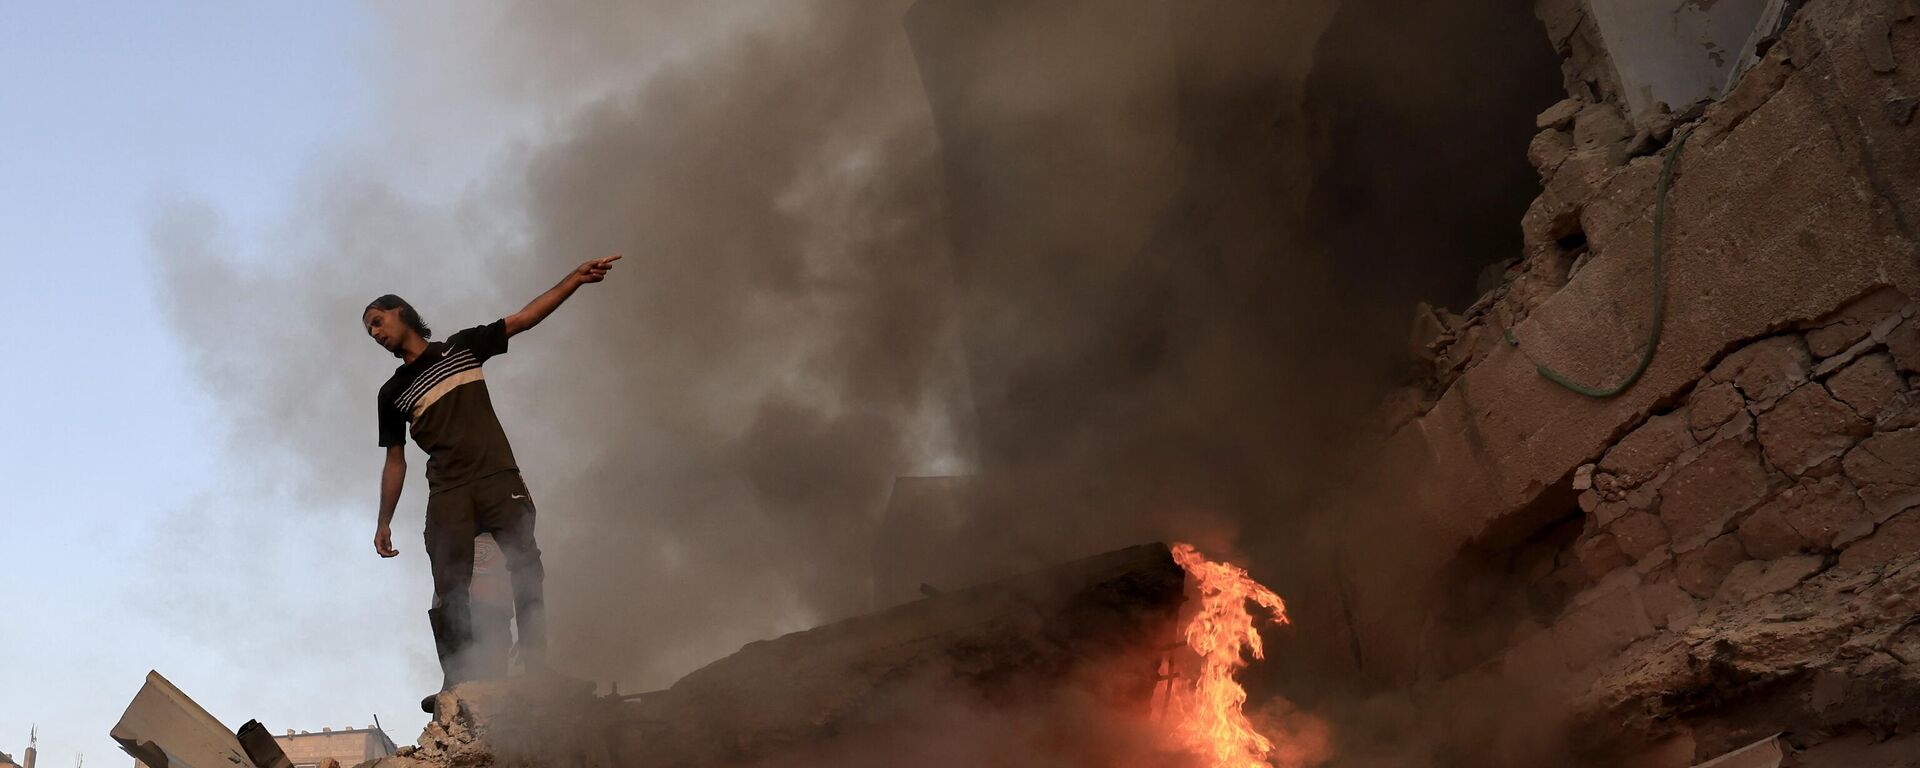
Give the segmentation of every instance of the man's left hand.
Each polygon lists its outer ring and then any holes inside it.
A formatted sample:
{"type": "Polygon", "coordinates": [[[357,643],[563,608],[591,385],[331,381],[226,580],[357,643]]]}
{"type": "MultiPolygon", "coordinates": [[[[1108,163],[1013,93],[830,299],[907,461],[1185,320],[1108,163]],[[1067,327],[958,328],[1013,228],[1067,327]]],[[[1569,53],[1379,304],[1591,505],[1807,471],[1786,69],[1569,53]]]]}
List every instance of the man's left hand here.
{"type": "Polygon", "coordinates": [[[601,282],[611,270],[614,262],[620,259],[621,255],[616,254],[608,257],[586,261],[574,270],[569,277],[581,284],[601,282]]]}

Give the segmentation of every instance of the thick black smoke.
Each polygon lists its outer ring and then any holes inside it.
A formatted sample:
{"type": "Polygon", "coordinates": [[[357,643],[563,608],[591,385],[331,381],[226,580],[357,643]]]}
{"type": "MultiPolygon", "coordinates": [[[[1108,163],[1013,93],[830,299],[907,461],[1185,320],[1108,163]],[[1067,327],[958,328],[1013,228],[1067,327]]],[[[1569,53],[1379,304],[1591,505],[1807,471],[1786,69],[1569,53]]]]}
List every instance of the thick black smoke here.
{"type": "MultiPolygon", "coordinates": [[[[159,224],[176,327],[196,347],[206,380],[220,385],[238,448],[313,495],[364,500],[370,535],[377,473],[372,394],[392,361],[355,326],[359,306],[389,290],[408,297],[442,333],[507,314],[583,259],[619,252],[627,259],[489,366],[490,385],[539,506],[556,646],[578,674],[654,687],[745,642],[870,609],[882,593],[872,563],[893,538],[946,536],[884,519],[896,476],[974,473],[961,520],[926,572],[967,574],[1037,564],[1154,538],[1192,538],[1270,558],[1286,552],[1287,530],[1373,392],[1390,380],[1406,291],[1379,292],[1321,253],[1309,203],[1318,166],[1305,97],[1315,43],[1339,2],[801,1],[754,4],[636,2],[613,9],[510,3],[462,25],[401,13],[389,17],[394,62],[434,61],[433,72],[401,72],[392,119],[397,136],[438,128],[458,144],[461,120],[406,101],[464,76],[490,83],[513,106],[526,130],[485,179],[445,199],[412,199],[379,170],[349,162],[316,178],[264,270],[234,267],[192,223],[202,213],[171,211],[159,224]],[[275,317],[271,330],[236,323],[234,317],[275,317]]],[[[417,510],[425,490],[415,477],[404,510],[417,510]]]]}

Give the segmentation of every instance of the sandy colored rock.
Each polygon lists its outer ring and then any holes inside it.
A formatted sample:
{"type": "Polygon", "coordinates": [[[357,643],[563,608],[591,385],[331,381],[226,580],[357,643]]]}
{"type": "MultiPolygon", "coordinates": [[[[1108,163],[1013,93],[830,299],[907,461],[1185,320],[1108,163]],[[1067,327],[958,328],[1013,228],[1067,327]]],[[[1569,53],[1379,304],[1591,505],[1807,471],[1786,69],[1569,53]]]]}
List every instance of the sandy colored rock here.
{"type": "Polygon", "coordinates": [[[1887,334],[1886,344],[1891,358],[1896,368],[1901,372],[1907,374],[1920,373],[1920,320],[1910,319],[1899,325],[1887,334]]]}
{"type": "Polygon", "coordinates": [[[1853,543],[1843,550],[1840,556],[1838,566],[1843,571],[1858,570],[1875,567],[1891,562],[1910,560],[1920,555],[1920,514],[1910,511],[1895,516],[1878,526],[1871,535],[1853,543]]]}
{"type": "Polygon", "coordinates": [[[1543,179],[1549,177],[1555,173],[1573,150],[1573,140],[1571,134],[1561,130],[1545,130],[1536,135],[1530,142],[1527,149],[1527,159],[1543,179]]]}
{"type": "Polygon", "coordinates": [[[1629,488],[1638,486],[1655,476],[1684,451],[1695,444],[1686,416],[1682,414],[1667,414],[1650,418],[1647,422],[1630,433],[1606,453],[1599,464],[1600,470],[1614,475],[1623,487],[1629,488]]]}
{"type": "Polygon", "coordinates": [[[1736,536],[1729,534],[1714,539],[1697,549],[1676,556],[1675,571],[1675,582],[1690,594],[1704,599],[1714,595],[1722,582],[1732,569],[1747,558],[1742,545],[1736,536]]]}
{"type": "Polygon", "coordinates": [[[1659,582],[1642,584],[1639,588],[1642,605],[1650,619],[1658,626],[1673,631],[1680,631],[1691,625],[1698,618],[1698,602],[1670,578],[1659,582]]]}
{"type": "Polygon", "coordinates": [[[1712,384],[1704,383],[1691,394],[1687,411],[1688,425],[1696,439],[1702,439],[1716,430],[1736,415],[1744,412],[1746,404],[1740,393],[1731,382],[1712,384]]]}
{"type": "Polygon", "coordinates": [[[1671,537],[1675,552],[1689,552],[1722,532],[1735,517],[1767,499],[1771,481],[1755,447],[1737,440],[1724,440],[1710,446],[1696,459],[1677,468],[1663,486],[1659,515],[1671,537]]]}
{"type": "Polygon", "coordinates": [[[1812,363],[1803,339],[1798,334],[1771,337],[1746,346],[1729,355],[1712,372],[1712,381],[1733,383],[1748,401],[1763,403],[1784,396],[1807,379],[1812,363]]]}
{"type": "Polygon", "coordinates": [[[1575,117],[1582,111],[1583,103],[1573,98],[1568,98],[1557,102],[1540,113],[1536,118],[1536,127],[1543,129],[1563,130],[1572,124],[1575,117]]]}
{"type": "Polygon", "coordinates": [[[1622,143],[1633,135],[1633,129],[1616,106],[1606,103],[1585,105],[1573,119],[1574,146],[1579,150],[1587,151],[1606,149],[1622,143]]]}
{"type": "Polygon", "coordinates": [[[1846,350],[1868,336],[1870,330],[1888,316],[1899,312],[1907,303],[1907,297],[1896,289],[1882,288],[1846,306],[1832,318],[1806,332],[1805,339],[1810,353],[1817,358],[1826,358],[1846,350]]]}
{"type": "Polygon", "coordinates": [[[1745,549],[1752,557],[1767,560],[1792,554],[1807,548],[1812,544],[1787,519],[1785,506],[1776,500],[1763,505],[1740,522],[1738,529],[1738,535],[1745,549]]]}
{"type": "Polygon", "coordinates": [[[1612,533],[1601,532],[1583,538],[1575,543],[1574,552],[1577,560],[1589,578],[1597,581],[1610,572],[1631,565],[1634,559],[1623,552],[1612,533]]]}
{"type": "Polygon", "coordinates": [[[1882,352],[1861,357],[1828,379],[1825,384],[1834,397],[1877,425],[1887,423],[1906,408],[1908,394],[1905,380],[1896,370],[1889,355],[1882,352]]]}
{"type": "Polygon", "coordinates": [[[1638,561],[1669,541],[1668,532],[1657,516],[1646,511],[1631,511],[1614,520],[1608,529],[1612,534],[1620,551],[1633,560],[1638,561]]]}
{"type": "Polygon", "coordinates": [[[1730,570],[1717,592],[1717,600],[1729,603],[1738,603],[1785,591],[1792,588],[1822,569],[1826,563],[1824,557],[1819,555],[1796,555],[1768,561],[1752,560],[1741,562],[1730,570]]]}
{"type": "Polygon", "coordinates": [[[1871,432],[1871,422],[1834,398],[1819,383],[1810,383],[1793,390],[1757,418],[1757,435],[1767,460],[1778,470],[1793,475],[1799,475],[1833,458],[1841,456],[1858,440],[1871,432]]]}
{"type": "Polygon", "coordinates": [[[1885,519],[1920,502],[1920,427],[1872,435],[1848,452],[1843,461],[1844,475],[1853,482],[1867,506],[1867,511],[1877,519],[1885,519]]]}

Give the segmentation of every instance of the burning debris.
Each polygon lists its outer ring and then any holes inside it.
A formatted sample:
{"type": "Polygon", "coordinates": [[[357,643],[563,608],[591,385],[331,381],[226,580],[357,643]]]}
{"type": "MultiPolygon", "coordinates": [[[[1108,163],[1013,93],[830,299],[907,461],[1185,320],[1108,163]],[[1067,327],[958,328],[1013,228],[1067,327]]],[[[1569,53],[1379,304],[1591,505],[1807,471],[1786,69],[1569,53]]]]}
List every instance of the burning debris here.
{"type": "Polygon", "coordinates": [[[1241,711],[1247,697],[1233,675],[1261,656],[1261,641],[1250,603],[1270,612],[1272,623],[1285,622],[1282,600],[1235,566],[1206,559],[1190,546],[1148,545],[1120,551],[1005,580],[940,594],[886,611],[756,643],[687,676],[666,690],[636,695],[595,695],[589,685],[541,675],[466,684],[445,693],[418,746],[374,764],[375,768],[507,766],[902,765],[1046,764],[1186,768],[1249,768],[1268,765],[1272,753],[1302,754],[1293,744],[1282,750],[1241,711]]]}

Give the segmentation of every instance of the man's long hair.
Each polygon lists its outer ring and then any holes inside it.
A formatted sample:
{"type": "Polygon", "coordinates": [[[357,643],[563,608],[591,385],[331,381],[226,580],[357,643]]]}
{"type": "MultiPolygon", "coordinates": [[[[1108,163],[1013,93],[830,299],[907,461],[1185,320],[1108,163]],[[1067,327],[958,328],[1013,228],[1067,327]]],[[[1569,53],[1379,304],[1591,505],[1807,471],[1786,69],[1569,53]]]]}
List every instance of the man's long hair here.
{"type": "Polygon", "coordinates": [[[424,339],[432,339],[432,330],[421,318],[413,306],[402,298],[393,294],[386,294],[375,299],[367,305],[362,314],[368,309],[391,310],[398,309],[400,320],[415,331],[424,339]]]}

